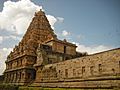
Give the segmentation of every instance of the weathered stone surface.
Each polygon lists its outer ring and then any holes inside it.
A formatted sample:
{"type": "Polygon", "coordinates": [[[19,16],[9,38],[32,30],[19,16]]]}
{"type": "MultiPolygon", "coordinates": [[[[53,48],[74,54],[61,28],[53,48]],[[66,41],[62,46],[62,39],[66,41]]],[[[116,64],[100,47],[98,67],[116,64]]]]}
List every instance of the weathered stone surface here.
{"type": "Polygon", "coordinates": [[[57,37],[53,31],[53,30],[50,25],[44,12],[40,10],[39,12],[36,12],[34,18],[33,18],[31,23],[21,41],[19,44],[14,47],[13,52],[10,53],[7,58],[6,63],[6,69],[4,73],[5,76],[4,83],[9,83],[26,85],[32,82],[38,78],[39,81],[41,75],[39,74],[40,70],[38,69],[42,69],[41,67],[48,64],[57,63],[67,59],[70,59],[76,57],[76,45],[65,41],[58,40],[57,37]]]}
{"type": "Polygon", "coordinates": [[[74,87],[87,88],[92,87],[90,88],[104,87],[108,88],[109,87],[119,87],[120,85],[120,48],[115,49],[95,54],[91,55],[87,55],[87,53],[84,53],[76,52],[76,45],[66,41],[67,40],[59,40],[53,31],[43,11],[40,11],[36,13],[33,19],[28,28],[26,33],[21,41],[18,45],[16,45],[12,52],[8,55],[6,62],[6,69],[4,73],[4,83],[14,84],[19,85],[30,85],[46,87],[74,87]]]}
{"type": "Polygon", "coordinates": [[[120,48],[116,48],[118,49],[115,49],[103,52],[96,54],[86,56],[78,58],[65,61],[53,64],[45,65],[41,71],[42,74],[40,75],[44,75],[42,77],[42,81],[35,83],[40,83],[37,85],[48,87],[71,87],[88,88],[105,88],[120,87],[120,48]]]}

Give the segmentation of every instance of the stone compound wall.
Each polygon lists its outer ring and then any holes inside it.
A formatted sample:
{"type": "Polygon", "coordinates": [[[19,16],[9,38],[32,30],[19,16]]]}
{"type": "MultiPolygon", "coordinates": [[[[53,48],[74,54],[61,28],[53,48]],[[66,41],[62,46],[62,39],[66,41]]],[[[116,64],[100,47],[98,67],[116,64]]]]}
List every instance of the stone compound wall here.
{"type": "Polygon", "coordinates": [[[59,63],[56,65],[57,71],[62,72],[62,73],[61,77],[64,78],[70,78],[79,77],[84,78],[96,76],[106,75],[110,74],[111,75],[115,74],[120,73],[120,48],[119,50],[115,50],[102,53],[97,54],[84,57],[70,60],[63,62],[59,63]]]}
{"type": "Polygon", "coordinates": [[[44,87],[71,87],[88,88],[105,88],[120,87],[120,48],[116,49],[115,49],[99,53],[91,55],[90,55],[83,57],[70,60],[69,60],[54,64],[50,64],[43,67],[42,72],[42,77],[41,82],[38,83],[40,84],[35,84],[44,87]]]}

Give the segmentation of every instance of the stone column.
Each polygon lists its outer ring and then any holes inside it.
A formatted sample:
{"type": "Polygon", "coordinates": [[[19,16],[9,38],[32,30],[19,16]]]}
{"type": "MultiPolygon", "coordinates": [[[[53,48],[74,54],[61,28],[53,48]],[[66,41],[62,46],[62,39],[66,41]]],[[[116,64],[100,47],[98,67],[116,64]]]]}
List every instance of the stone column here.
{"type": "Polygon", "coordinates": [[[35,82],[40,82],[42,78],[42,71],[40,67],[37,67],[36,74],[35,82]]]}
{"type": "Polygon", "coordinates": [[[27,77],[26,79],[27,74],[26,76],[26,70],[23,70],[21,73],[21,83],[27,82],[26,81],[27,77]]]}
{"type": "Polygon", "coordinates": [[[11,79],[11,73],[9,74],[9,78],[8,82],[10,83],[11,79]]]}
{"type": "Polygon", "coordinates": [[[16,72],[16,83],[20,82],[19,81],[19,72],[16,72]]]}
{"type": "Polygon", "coordinates": [[[15,74],[15,82],[17,82],[17,71],[15,74]]]}
{"type": "Polygon", "coordinates": [[[8,83],[9,79],[9,74],[7,74],[6,82],[8,83]]]}
{"type": "Polygon", "coordinates": [[[4,82],[5,84],[7,81],[7,73],[5,73],[4,77],[5,75],[4,82]]]}
{"type": "Polygon", "coordinates": [[[19,73],[19,82],[21,82],[21,70],[19,73]]]}
{"type": "Polygon", "coordinates": [[[17,83],[19,83],[20,75],[18,71],[17,74],[17,83]]]}
{"type": "Polygon", "coordinates": [[[13,73],[11,73],[11,76],[10,83],[14,82],[13,81],[13,73]]]}
{"type": "Polygon", "coordinates": [[[15,83],[15,77],[16,79],[15,73],[14,71],[13,76],[13,83],[15,83]]]}
{"type": "Polygon", "coordinates": [[[14,81],[14,73],[12,73],[12,84],[14,81]]]}

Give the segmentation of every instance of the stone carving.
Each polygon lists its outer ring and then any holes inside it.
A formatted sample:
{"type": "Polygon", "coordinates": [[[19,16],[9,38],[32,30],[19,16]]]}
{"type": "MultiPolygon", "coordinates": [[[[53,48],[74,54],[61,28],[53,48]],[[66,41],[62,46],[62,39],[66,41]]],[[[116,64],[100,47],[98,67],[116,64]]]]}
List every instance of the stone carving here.
{"type": "Polygon", "coordinates": [[[39,43],[39,45],[37,49],[37,64],[42,65],[44,57],[43,56],[43,50],[41,48],[39,43]]]}
{"type": "Polygon", "coordinates": [[[4,83],[14,84],[21,85],[28,85],[32,84],[45,87],[51,86],[52,87],[82,87],[80,86],[89,87],[93,86],[96,87],[102,87],[106,85],[108,87],[113,84],[115,86],[119,85],[117,81],[115,81],[116,79],[115,75],[118,75],[118,80],[120,80],[119,76],[120,70],[120,59],[120,49],[113,50],[105,52],[101,54],[89,55],[85,53],[76,52],[76,45],[71,43],[64,39],[63,41],[58,39],[56,35],[50,25],[45,14],[41,9],[39,12],[36,12],[34,17],[28,28],[26,33],[23,37],[21,41],[13,50],[8,56],[6,62],[6,69],[4,73],[5,79],[4,78],[4,83]],[[107,75],[111,77],[109,83],[106,78],[107,75]],[[110,59],[108,60],[105,59],[110,59]],[[98,82],[97,84],[95,83],[98,82]],[[100,83],[102,82],[103,84],[100,83]]]}

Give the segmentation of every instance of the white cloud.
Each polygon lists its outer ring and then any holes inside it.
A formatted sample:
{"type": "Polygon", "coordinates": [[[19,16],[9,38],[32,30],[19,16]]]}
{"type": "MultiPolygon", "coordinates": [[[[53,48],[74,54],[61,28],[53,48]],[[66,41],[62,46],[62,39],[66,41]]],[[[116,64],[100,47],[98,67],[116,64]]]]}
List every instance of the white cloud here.
{"type": "Polygon", "coordinates": [[[65,19],[61,17],[57,17],[58,22],[63,22],[64,20],[65,19]]]}
{"type": "MultiPolygon", "coordinates": [[[[4,4],[4,6],[2,12],[0,12],[0,28],[3,29],[13,32],[17,34],[24,34],[27,29],[30,22],[35,12],[43,8],[42,7],[42,6],[35,5],[34,3],[29,0],[21,0],[17,2],[10,1],[6,1],[4,4]]],[[[59,22],[63,22],[64,18],[60,17],[57,17],[57,18],[51,15],[46,15],[52,28],[54,29],[54,25],[57,21],[59,22]]]]}
{"type": "Polygon", "coordinates": [[[62,36],[69,36],[70,34],[71,33],[65,30],[62,31],[62,36]]]}
{"type": "Polygon", "coordinates": [[[23,34],[26,30],[29,24],[31,19],[34,14],[34,12],[39,10],[42,9],[42,6],[40,6],[36,5],[29,0],[21,0],[17,2],[8,1],[4,2],[4,6],[2,12],[0,12],[0,28],[3,29],[10,31],[15,32],[18,34],[23,34]]]}
{"type": "Polygon", "coordinates": [[[19,42],[22,38],[23,37],[19,37],[14,35],[8,35],[10,36],[5,36],[3,37],[5,41],[5,39],[10,39],[19,40],[19,42]]]}
{"type": "Polygon", "coordinates": [[[57,20],[54,16],[50,15],[46,15],[49,22],[52,28],[53,29],[54,29],[54,25],[57,21],[57,20]]]}
{"type": "Polygon", "coordinates": [[[7,56],[10,52],[12,49],[13,48],[4,48],[0,49],[0,76],[4,71],[6,66],[5,65],[5,61],[7,57],[7,56]]]}
{"type": "MultiPolygon", "coordinates": [[[[3,29],[13,32],[15,32],[17,34],[24,34],[27,29],[30,22],[35,12],[40,10],[41,8],[42,10],[42,6],[35,5],[34,3],[29,0],[21,0],[16,2],[10,1],[8,1],[4,2],[4,6],[2,12],[0,12],[0,28],[3,29]]],[[[54,24],[58,21],[63,21],[64,19],[60,17],[56,18],[55,17],[51,15],[47,15],[47,17],[49,21],[52,28],[54,29],[54,24]]]]}
{"type": "Polygon", "coordinates": [[[1,37],[0,35],[0,45],[2,43],[3,39],[2,35],[1,37]]]}
{"type": "MultiPolygon", "coordinates": [[[[34,3],[29,0],[20,0],[16,2],[10,1],[6,1],[4,4],[4,6],[2,12],[0,12],[0,28],[1,30],[4,29],[11,32],[15,32],[17,34],[24,34],[25,30],[26,31],[29,24],[35,12],[43,8],[42,7],[42,6],[35,5],[34,3]]],[[[82,45],[78,43],[75,44],[78,46],[77,51],[82,52],[88,52],[90,54],[101,52],[107,50],[112,49],[112,47],[102,45],[96,46],[88,46],[82,45]]],[[[3,48],[1,49],[0,50],[0,73],[1,75],[5,68],[5,61],[8,54],[12,49],[10,48],[3,48]]],[[[54,26],[56,22],[63,22],[64,20],[65,19],[61,17],[57,17],[57,18],[51,15],[47,15],[47,17],[52,28],[54,29],[54,26]]],[[[6,36],[4,37],[0,36],[0,42],[1,44],[4,38],[7,39],[11,38],[16,40],[16,39],[20,40],[21,37],[19,37],[12,35],[8,35],[10,36],[6,36]]],[[[62,36],[68,37],[67,36],[71,35],[71,33],[65,30],[62,31],[62,36]]],[[[80,36],[79,37],[80,39],[80,36]]]]}
{"type": "Polygon", "coordinates": [[[81,35],[77,35],[76,38],[80,40],[85,38],[85,36],[81,35]]]}
{"type": "Polygon", "coordinates": [[[76,43],[72,42],[78,46],[76,50],[79,52],[87,52],[88,54],[92,54],[105,51],[112,49],[114,48],[112,47],[103,45],[93,46],[88,46],[82,45],[78,43],[76,43]]]}
{"type": "MultiPolygon", "coordinates": [[[[19,36],[23,35],[25,33],[31,20],[34,15],[35,12],[40,10],[41,8],[42,10],[42,6],[35,5],[34,3],[29,0],[20,0],[16,2],[10,1],[8,1],[4,2],[4,6],[3,9],[0,13],[0,30],[2,33],[2,30],[6,30],[13,33],[8,36],[0,36],[0,42],[1,44],[4,38],[4,40],[9,39],[19,40],[22,38],[18,36],[21,35],[19,36]]],[[[5,68],[5,64],[4,60],[5,61],[8,54],[11,50],[11,48],[3,48],[1,49],[0,50],[0,73],[1,75],[5,68]]],[[[47,17],[52,28],[54,29],[54,24],[58,21],[62,21],[62,18],[58,18],[58,19],[55,17],[51,15],[47,15],[47,17]]]]}

